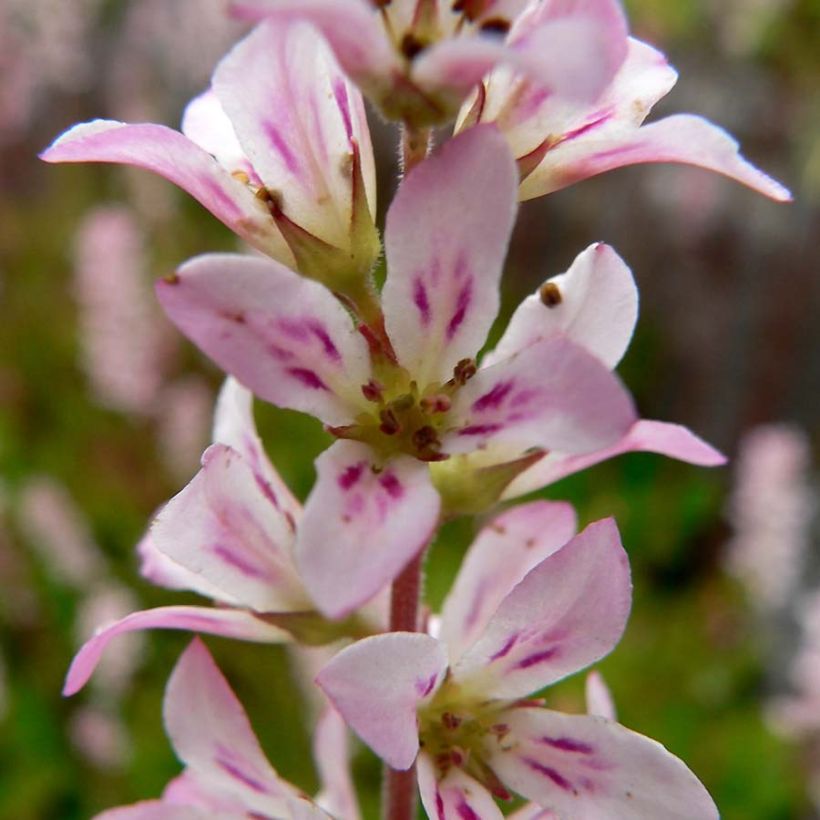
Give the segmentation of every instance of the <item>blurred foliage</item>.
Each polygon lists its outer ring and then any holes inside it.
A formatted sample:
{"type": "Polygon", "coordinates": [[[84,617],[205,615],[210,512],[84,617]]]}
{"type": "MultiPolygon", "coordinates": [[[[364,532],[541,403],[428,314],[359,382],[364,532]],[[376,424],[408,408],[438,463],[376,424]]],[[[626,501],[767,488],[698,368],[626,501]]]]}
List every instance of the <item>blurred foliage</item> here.
{"type": "MultiPolygon", "coordinates": [[[[59,697],[62,678],[76,644],[74,624],[81,597],[60,583],[25,542],[16,515],[17,494],[31,475],[48,474],[65,486],[87,518],[116,578],[135,590],[144,606],[193,601],[196,597],[161,591],[138,579],[133,548],[155,508],[181,487],[161,466],[152,424],[95,405],[78,360],[76,314],[71,295],[71,250],[80,216],[101,202],[129,199],[122,171],[96,167],[44,167],[32,157],[43,141],[76,118],[96,113],[94,93],[60,100],[48,119],[34,124],[30,134],[2,151],[3,192],[0,196],[0,267],[2,271],[2,320],[0,324],[0,470],[3,483],[4,528],[0,532],[0,647],[5,668],[5,714],[0,725],[0,818],[11,820],[75,820],[106,807],[156,795],[179,769],[162,730],[159,704],[166,677],[189,637],[171,632],[150,635],[144,660],[120,707],[134,745],[129,762],[117,771],[91,765],[71,742],[67,727],[80,705],[101,695],[89,690],[68,701],[59,697]]],[[[760,709],[766,690],[763,649],[740,591],[721,574],[720,554],[727,532],[721,521],[729,472],[706,471],[645,455],[630,455],[560,482],[540,495],[575,503],[582,523],[615,514],[634,567],[635,602],[625,639],[601,665],[624,724],[659,740],[688,763],[712,792],[726,819],[810,817],[798,752],[768,732],[760,709]]],[[[764,75],[781,96],[783,116],[771,155],[792,152],[790,181],[810,199],[820,188],[820,150],[817,145],[818,102],[806,99],[820,77],[820,1],[748,2],[763,22],[738,41],[729,20],[747,14],[743,0],[630,0],[634,31],[677,55],[704,61],[716,80],[727,61],[754,77],[764,75]]],[[[281,774],[310,791],[316,784],[306,723],[307,707],[284,649],[207,640],[246,707],[265,750],[281,774]]],[[[312,419],[258,405],[259,427],[277,466],[298,495],[305,497],[313,481],[312,460],[330,440],[312,419]]],[[[650,303],[621,373],[648,415],[669,417],[669,390],[659,398],[655,384],[681,378],[669,356],[666,320],[650,303]]],[[[234,246],[229,234],[183,196],[174,194],[172,218],[147,227],[154,271],[160,274],[194,253],[234,246]]],[[[463,519],[445,526],[428,559],[427,598],[434,609],[440,604],[479,522],[463,519]]],[[[515,256],[504,299],[507,311],[544,276],[541,262],[515,256]]],[[[366,817],[377,817],[380,765],[366,749],[354,761],[366,817]]],[[[568,259],[582,247],[557,209],[549,231],[556,258],[568,259]]],[[[549,703],[570,710],[583,710],[580,675],[545,692],[549,703]]],[[[183,369],[205,373],[216,390],[220,374],[188,347],[183,369]]],[[[634,236],[615,236],[616,244],[646,240],[637,224],[634,236]]],[[[585,220],[591,209],[581,201],[576,218],[585,220]]],[[[722,444],[732,447],[744,419],[735,419],[735,436],[722,444]]],[[[165,112],[183,100],[162,100],[165,112]]],[[[596,216],[594,229],[613,226],[596,216]]],[[[661,247],[667,236],[652,237],[661,247]]]]}

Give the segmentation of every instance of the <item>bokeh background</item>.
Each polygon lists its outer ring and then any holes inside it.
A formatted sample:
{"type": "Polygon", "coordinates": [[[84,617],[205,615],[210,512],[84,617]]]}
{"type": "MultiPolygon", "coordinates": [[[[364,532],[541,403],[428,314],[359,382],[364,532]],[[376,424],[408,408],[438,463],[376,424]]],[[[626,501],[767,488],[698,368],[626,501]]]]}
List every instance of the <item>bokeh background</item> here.
{"type": "MultiPolygon", "coordinates": [[[[712,791],[726,818],[820,818],[820,591],[816,459],[820,429],[820,285],[816,250],[820,228],[820,2],[816,0],[630,0],[633,32],[666,51],[682,74],[678,86],[656,110],[704,113],[739,136],[747,156],[794,189],[796,203],[780,207],[735,184],[700,171],[656,166],[620,170],[523,207],[505,281],[505,313],[545,278],[561,271],[592,240],[610,241],[631,264],[641,288],[642,314],[635,340],[620,370],[645,416],[685,423],[732,456],[729,468],[707,471],[646,455],[629,455],[556,484],[544,495],[576,503],[583,523],[614,512],[632,559],[636,593],[633,616],[622,644],[600,667],[613,691],[622,723],[660,740],[688,763],[712,791]]],[[[151,587],[138,576],[134,547],[154,510],[192,476],[208,436],[212,404],[221,375],[171,329],[153,299],[150,282],[195,252],[236,248],[232,235],[185,195],[144,173],[100,166],[46,167],[35,154],[70,123],[99,116],[177,124],[185,101],[205,86],[214,62],[242,33],[217,0],[0,0],[0,819],[74,820],[109,806],[156,795],[179,769],[161,728],[160,703],[164,682],[188,637],[164,632],[117,643],[91,687],[70,701],[58,694],[72,652],[95,625],[137,607],[195,600],[151,587]]],[[[299,670],[282,649],[207,641],[250,713],[265,748],[280,773],[309,790],[317,783],[309,752],[310,705],[298,686],[299,670]]],[[[290,484],[304,498],[313,481],[311,461],[329,442],[319,425],[302,416],[257,405],[257,416],[271,455],[290,484]]],[[[445,528],[429,559],[427,595],[433,606],[442,599],[477,522],[462,519],[445,528]]],[[[376,817],[379,765],[365,749],[354,759],[367,817],[376,817]]],[[[376,122],[383,204],[395,184],[395,133],[376,122]]],[[[577,677],[549,691],[550,704],[580,712],[584,679],[577,677]]]]}

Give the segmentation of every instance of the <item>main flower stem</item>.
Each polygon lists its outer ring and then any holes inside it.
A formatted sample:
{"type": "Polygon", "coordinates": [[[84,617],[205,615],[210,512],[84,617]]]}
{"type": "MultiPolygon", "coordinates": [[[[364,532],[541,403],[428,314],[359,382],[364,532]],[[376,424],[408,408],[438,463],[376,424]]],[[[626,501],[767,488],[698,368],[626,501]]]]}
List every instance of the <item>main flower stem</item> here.
{"type": "MultiPolygon", "coordinates": [[[[393,583],[391,592],[390,631],[419,631],[419,604],[421,584],[421,570],[424,550],[411,561],[393,583]]],[[[386,820],[414,820],[416,803],[415,766],[405,771],[399,771],[385,766],[383,818],[386,820]]]]}

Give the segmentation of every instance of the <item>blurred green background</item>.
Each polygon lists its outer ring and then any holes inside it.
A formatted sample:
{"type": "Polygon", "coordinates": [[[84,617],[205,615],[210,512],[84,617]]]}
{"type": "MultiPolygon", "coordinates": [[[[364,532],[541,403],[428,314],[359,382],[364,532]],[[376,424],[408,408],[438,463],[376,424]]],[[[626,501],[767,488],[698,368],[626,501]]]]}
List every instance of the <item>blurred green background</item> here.
{"type": "MultiPolygon", "coordinates": [[[[122,676],[65,701],[58,692],[84,620],[90,617],[89,596],[143,606],[195,601],[195,596],[161,591],[138,578],[134,547],[154,510],[195,472],[220,374],[166,325],[151,298],[150,283],[193,253],[237,247],[229,232],[171,185],[114,167],[45,167],[35,153],[74,121],[100,116],[176,123],[186,100],[205,86],[212,64],[242,31],[221,17],[221,3],[195,0],[0,0],[0,424],[0,681],[0,818],[17,820],[86,818],[105,807],[157,795],[178,769],[161,726],[160,701],[165,681],[188,636],[174,633],[150,634],[122,676]],[[137,247],[134,273],[118,298],[117,249],[77,237],[91,214],[102,205],[137,247]],[[94,360],[109,355],[116,376],[156,366],[157,384],[133,388],[151,396],[151,410],[93,380],[94,360]],[[97,295],[115,312],[139,304],[140,315],[100,327],[87,319],[97,295]],[[77,284],[83,246],[102,253],[98,280],[77,284]],[[59,556],[62,538],[80,546],[59,556]]],[[[736,134],[749,158],[794,189],[796,204],[779,207],[730,182],[688,169],[649,167],[620,170],[523,207],[505,280],[503,322],[520,299],[596,239],[611,242],[632,266],[641,288],[642,315],[632,347],[620,369],[644,416],[684,423],[733,456],[747,429],[783,419],[802,427],[817,451],[820,368],[817,260],[820,187],[820,3],[815,0],[631,0],[632,31],[665,51],[681,73],[680,84],[656,110],[704,113],[736,134]]],[[[624,724],[659,740],[687,762],[709,788],[727,819],[817,817],[811,798],[818,757],[815,739],[787,740],[770,729],[765,706],[780,693],[800,635],[788,600],[776,613],[763,611],[724,569],[733,467],[710,471],[634,454],[560,482],[543,495],[574,502],[583,523],[614,513],[634,565],[635,603],[626,637],[602,666],[624,724]]],[[[207,641],[246,707],[269,757],[282,775],[309,790],[316,786],[306,726],[307,705],[283,649],[207,641]]],[[[313,484],[312,460],[330,441],[313,420],[258,404],[257,417],[272,459],[302,498],[313,484]]],[[[479,521],[460,520],[446,526],[429,556],[427,594],[432,605],[439,604],[479,521]]],[[[363,748],[354,761],[367,817],[376,817],[380,766],[363,748]]],[[[375,122],[383,207],[394,184],[394,132],[375,122]]],[[[583,675],[548,691],[550,705],[581,711],[583,675]]],[[[816,556],[810,554],[790,601],[816,581],[816,556]]]]}

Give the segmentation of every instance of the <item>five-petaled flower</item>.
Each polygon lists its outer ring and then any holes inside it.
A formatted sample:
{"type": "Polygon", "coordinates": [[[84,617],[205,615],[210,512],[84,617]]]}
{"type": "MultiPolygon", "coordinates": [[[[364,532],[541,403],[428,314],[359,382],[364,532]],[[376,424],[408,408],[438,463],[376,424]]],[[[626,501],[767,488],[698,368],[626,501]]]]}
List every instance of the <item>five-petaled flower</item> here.
{"type": "Polygon", "coordinates": [[[549,710],[531,694],[599,660],[617,645],[627,621],[631,598],[628,561],[611,518],[590,525],[573,539],[574,521],[568,505],[537,502],[511,510],[486,527],[469,551],[442,613],[437,635],[398,632],[366,638],[341,651],[320,673],[316,680],[352,728],[394,769],[407,769],[416,761],[421,798],[430,818],[498,820],[503,816],[493,797],[508,798],[510,789],[534,802],[541,810],[562,817],[667,818],[681,820],[716,818],[718,813],[708,793],[688,768],[659,744],[599,715],[571,715],[549,710]]]}
{"type": "Polygon", "coordinates": [[[475,358],[498,311],[501,271],[515,213],[516,169],[502,137],[490,126],[469,129],[407,175],[388,212],[385,235],[387,278],[380,298],[384,317],[381,332],[354,324],[348,311],[326,288],[270,261],[230,255],[207,255],[186,263],[172,279],[158,283],[159,300],[172,320],[215,361],[265,401],[316,415],[341,439],[317,459],[317,483],[307,501],[297,535],[297,565],[314,602],[329,617],[342,617],[372,597],[426,545],[439,519],[440,501],[427,466],[453,455],[486,448],[503,449],[514,459],[535,449],[577,454],[591,452],[616,443],[636,420],[631,400],[619,381],[599,359],[563,333],[549,334],[524,347],[516,346],[491,366],[476,370],[475,358]]]}
{"type": "Polygon", "coordinates": [[[167,684],[163,710],[166,729],[178,758],[185,766],[184,772],[169,783],[161,798],[108,810],[97,816],[97,820],[314,820],[358,820],[359,812],[350,777],[346,728],[337,713],[327,708],[320,718],[314,736],[314,754],[323,787],[315,802],[279,775],[266,759],[243,708],[203,644],[195,638],[180,658],[167,684]]]}
{"type": "Polygon", "coordinates": [[[306,19],[316,26],[330,45],[344,70],[389,119],[400,120],[416,128],[443,124],[453,118],[468,92],[496,65],[508,65],[528,75],[544,92],[571,99],[594,99],[607,84],[626,55],[626,22],[618,0],[587,2],[512,0],[255,0],[233,0],[234,12],[247,19],[306,19]]]}

